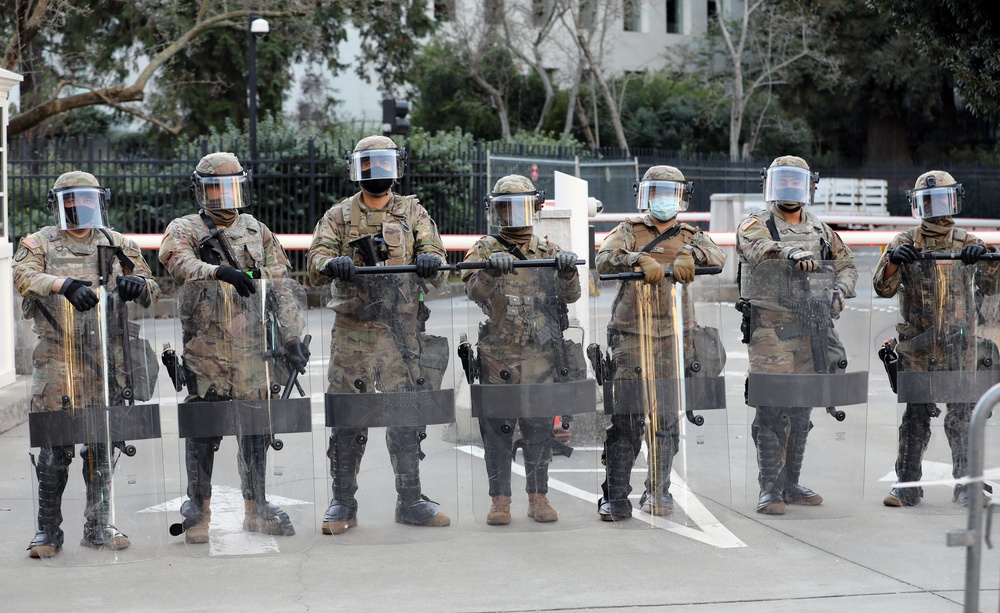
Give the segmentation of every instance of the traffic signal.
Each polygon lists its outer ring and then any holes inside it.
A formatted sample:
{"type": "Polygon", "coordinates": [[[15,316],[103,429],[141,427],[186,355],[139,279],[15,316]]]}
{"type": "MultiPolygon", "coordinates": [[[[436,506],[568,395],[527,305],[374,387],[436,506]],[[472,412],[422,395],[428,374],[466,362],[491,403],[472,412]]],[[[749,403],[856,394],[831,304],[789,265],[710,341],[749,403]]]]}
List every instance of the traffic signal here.
{"type": "Polygon", "coordinates": [[[383,110],[382,127],[383,135],[388,136],[395,134],[406,134],[409,130],[409,123],[405,118],[409,110],[408,102],[391,99],[382,99],[382,112],[383,110]]]}

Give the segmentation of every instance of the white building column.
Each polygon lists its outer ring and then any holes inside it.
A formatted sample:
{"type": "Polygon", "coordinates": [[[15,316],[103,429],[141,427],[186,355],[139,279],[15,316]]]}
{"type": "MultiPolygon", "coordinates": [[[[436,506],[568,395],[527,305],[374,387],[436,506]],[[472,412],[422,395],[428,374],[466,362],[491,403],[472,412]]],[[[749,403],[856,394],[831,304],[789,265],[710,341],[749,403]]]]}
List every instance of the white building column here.
{"type": "Polygon", "coordinates": [[[14,314],[14,302],[12,278],[12,264],[13,248],[9,236],[10,230],[8,220],[8,183],[7,178],[8,158],[7,134],[9,103],[9,95],[12,89],[22,81],[23,77],[16,73],[0,69],[0,212],[2,216],[0,220],[0,389],[14,383],[15,377],[14,357],[15,353],[14,314]]]}

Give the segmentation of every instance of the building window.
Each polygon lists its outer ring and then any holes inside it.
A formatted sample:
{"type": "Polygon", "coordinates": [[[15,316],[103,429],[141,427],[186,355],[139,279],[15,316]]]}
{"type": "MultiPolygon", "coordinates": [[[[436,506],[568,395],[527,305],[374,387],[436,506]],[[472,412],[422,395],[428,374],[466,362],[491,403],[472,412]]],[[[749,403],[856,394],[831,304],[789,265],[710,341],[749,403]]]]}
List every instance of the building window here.
{"type": "Polygon", "coordinates": [[[707,17],[709,22],[717,21],[718,17],[718,3],[714,0],[707,0],[707,17]]]}
{"type": "Polygon", "coordinates": [[[682,33],[682,4],[681,0],[666,0],[666,33],[678,34],[682,33]]]}
{"type": "Polygon", "coordinates": [[[623,0],[624,30],[628,32],[641,32],[641,0],[623,0]]]}
{"type": "Polygon", "coordinates": [[[434,0],[433,4],[434,18],[435,20],[440,22],[449,21],[453,18],[454,12],[454,0],[434,0]]]}

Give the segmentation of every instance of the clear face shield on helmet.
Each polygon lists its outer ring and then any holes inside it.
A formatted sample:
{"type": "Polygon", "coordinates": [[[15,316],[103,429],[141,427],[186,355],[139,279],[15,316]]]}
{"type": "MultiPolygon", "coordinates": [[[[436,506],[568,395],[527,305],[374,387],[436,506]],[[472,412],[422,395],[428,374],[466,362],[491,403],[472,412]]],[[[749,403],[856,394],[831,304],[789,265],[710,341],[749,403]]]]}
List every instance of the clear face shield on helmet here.
{"type": "Polygon", "coordinates": [[[55,213],[57,226],[62,230],[71,230],[109,227],[107,217],[107,203],[110,198],[110,190],[96,187],[85,187],[77,186],[60,189],[50,190],[48,195],[49,205],[55,213]]]}
{"type": "Polygon", "coordinates": [[[514,193],[490,194],[486,199],[486,206],[488,213],[488,220],[490,225],[497,228],[514,227],[524,227],[533,226],[539,209],[544,201],[544,192],[535,191],[524,193],[514,193]]]}
{"type": "Polygon", "coordinates": [[[693,184],[688,181],[644,180],[637,183],[636,188],[636,206],[639,211],[649,211],[655,218],[665,221],[675,217],[678,212],[687,210],[693,190],[693,184]]]}
{"type": "Polygon", "coordinates": [[[803,205],[811,205],[813,201],[813,186],[818,178],[815,174],[804,168],[788,166],[775,166],[767,169],[764,178],[764,201],[769,202],[796,203],[803,205]]]}
{"type": "Polygon", "coordinates": [[[350,180],[355,182],[377,179],[400,179],[403,175],[403,151],[394,149],[369,149],[371,150],[351,151],[348,155],[348,159],[350,171],[350,180]]]}
{"type": "Polygon", "coordinates": [[[194,189],[197,202],[200,207],[210,210],[235,209],[243,208],[250,205],[250,179],[249,172],[245,171],[240,173],[228,175],[203,175],[199,173],[195,173],[194,189]]]}
{"type": "Polygon", "coordinates": [[[947,186],[927,188],[909,191],[907,193],[907,197],[910,203],[913,217],[923,219],[952,216],[958,214],[961,209],[961,203],[963,190],[961,184],[947,186]]]}

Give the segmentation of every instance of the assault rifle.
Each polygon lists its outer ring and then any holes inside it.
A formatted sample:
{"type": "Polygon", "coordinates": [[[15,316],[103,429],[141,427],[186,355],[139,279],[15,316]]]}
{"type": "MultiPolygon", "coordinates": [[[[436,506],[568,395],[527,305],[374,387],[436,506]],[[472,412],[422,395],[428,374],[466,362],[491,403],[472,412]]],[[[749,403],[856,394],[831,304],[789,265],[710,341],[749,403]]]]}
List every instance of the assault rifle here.
{"type": "MultiPolygon", "coordinates": [[[[832,374],[837,369],[846,369],[848,360],[842,359],[832,365],[829,360],[829,336],[834,327],[831,312],[835,299],[834,290],[830,287],[816,288],[813,280],[809,275],[814,273],[795,271],[801,282],[801,295],[798,300],[792,299],[782,299],[782,305],[798,314],[798,323],[790,326],[779,326],[776,330],[777,337],[782,341],[797,337],[808,337],[809,339],[814,371],[819,374],[832,374]]],[[[846,412],[831,406],[826,408],[826,412],[838,421],[846,420],[846,412]]],[[[828,266],[820,266],[816,272],[832,272],[828,266]]]]}

